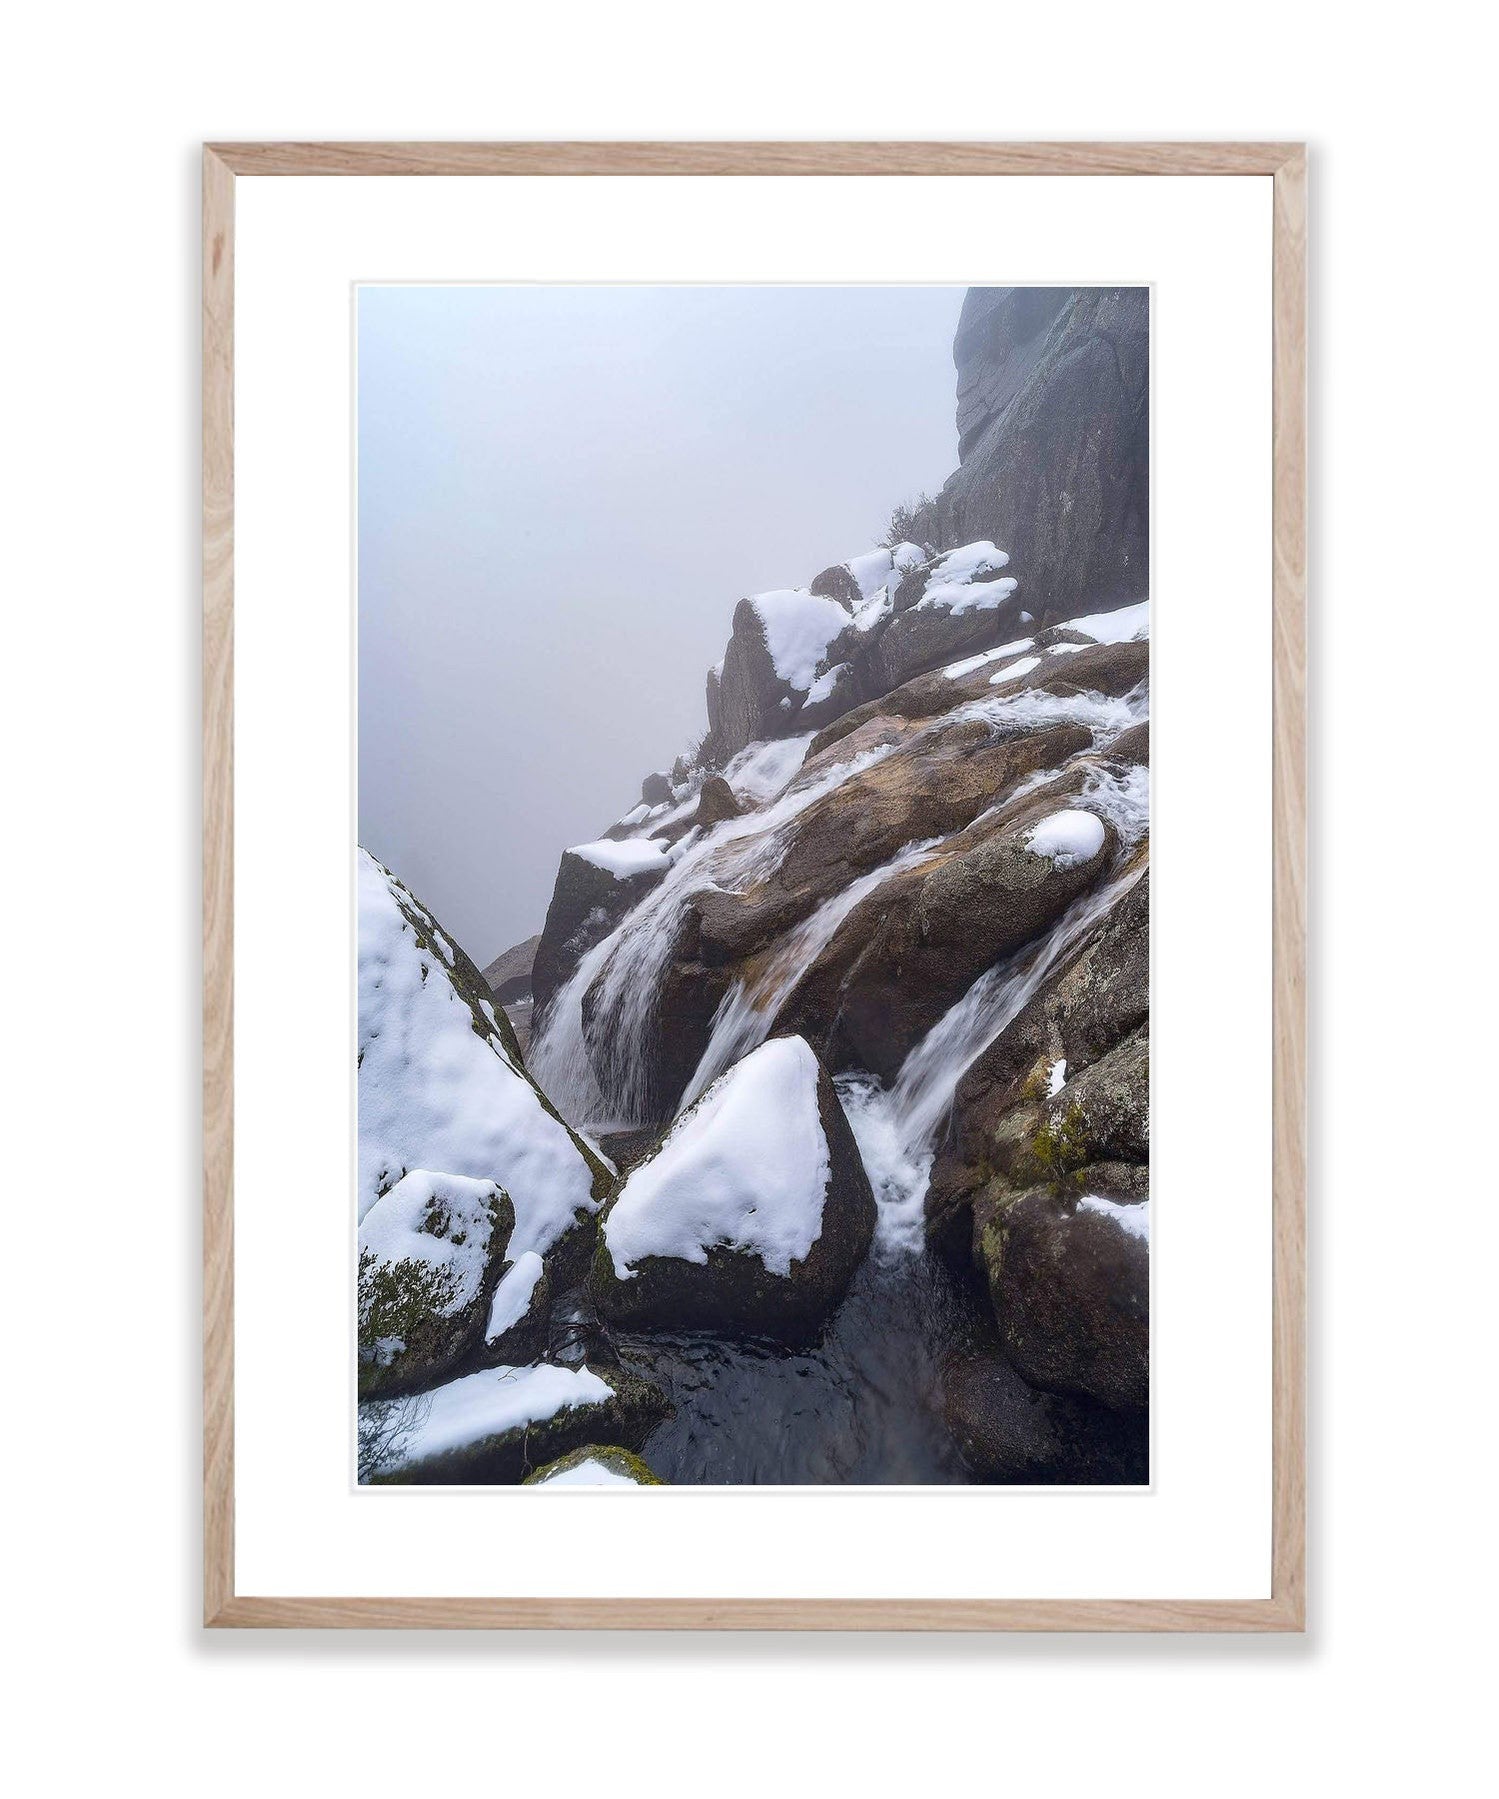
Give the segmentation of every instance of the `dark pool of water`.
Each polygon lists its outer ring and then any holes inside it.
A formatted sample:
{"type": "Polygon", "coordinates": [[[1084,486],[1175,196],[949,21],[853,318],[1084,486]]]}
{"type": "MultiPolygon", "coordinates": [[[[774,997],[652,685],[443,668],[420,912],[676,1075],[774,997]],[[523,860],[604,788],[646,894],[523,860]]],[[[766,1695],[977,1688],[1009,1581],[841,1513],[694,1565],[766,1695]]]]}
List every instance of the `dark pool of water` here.
{"type": "Polygon", "coordinates": [[[869,1256],[815,1348],[796,1350],[765,1340],[724,1338],[701,1333],[609,1332],[608,1342],[625,1368],[664,1389],[676,1412],[647,1438],[642,1456],[657,1474],[673,1484],[966,1484],[978,1481],[1115,1482],[1145,1480],[1144,1421],[1121,1422],[1088,1406],[1032,1393],[999,1355],[986,1305],[954,1280],[939,1257],[903,1255],[892,1261],[869,1256]],[[963,1416],[982,1419],[977,1434],[951,1415],[948,1386],[968,1396],[963,1416]]]}

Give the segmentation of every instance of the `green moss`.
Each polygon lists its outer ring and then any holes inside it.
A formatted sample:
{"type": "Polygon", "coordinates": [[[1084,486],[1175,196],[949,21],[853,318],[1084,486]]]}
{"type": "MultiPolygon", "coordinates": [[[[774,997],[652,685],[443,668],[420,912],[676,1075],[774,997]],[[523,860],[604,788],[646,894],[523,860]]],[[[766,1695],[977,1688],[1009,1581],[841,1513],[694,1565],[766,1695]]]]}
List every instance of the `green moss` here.
{"type": "Polygon", "coordinates": [[[1060,1194],[1077,1190],[1079,1173],[1090,1160],[1088,1120],[1080,1103],[1073,1099],[1059,1113],[1044,1121],[1032,1139],[1027,1156],[1028,1170],[1036,1184],[1043,1185],[1060,1194]]]}
{"type": "Polygon", "coordinates": [[[456,1293],[456,1278],[452,1270],[409,1259],[393,1263],[378,1260],[372,1251],[360,1252],[358,1275],[358,1341],[362,1359],[375,1359],[377,1344],[383,1339],[411,1340],[452,1303],[456,1293]]]}
{"type": "Polygon", "coordinates": [[[576,1449],[527,1475],[522,1484],[534,1485],[545,1484],[554,1477],[591,1461],[599,1463],[612,1472],[621,1475],[642,1486],[665,1484],[638,1455],[620,1446],[589,1444],[576,1449]]]}

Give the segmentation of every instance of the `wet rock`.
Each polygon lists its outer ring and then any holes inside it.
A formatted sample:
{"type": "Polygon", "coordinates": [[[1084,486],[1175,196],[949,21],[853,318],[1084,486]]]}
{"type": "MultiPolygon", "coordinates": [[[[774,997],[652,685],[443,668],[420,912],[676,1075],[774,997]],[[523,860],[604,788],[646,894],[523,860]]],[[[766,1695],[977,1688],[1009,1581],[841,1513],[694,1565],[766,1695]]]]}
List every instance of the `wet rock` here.
{"type": "Polygon", "coordinates": [[[957,1357],[944,1369],[944,1417],[969,1468],[983,1481],[999,1484],[1061,1483],[1142,1484],[1148,1481],[1148,1430],[1133,1414],[1122,1416],[1078,1398],[1044,1392],[1028,1384],[1001,1355],[973,1355],[957,1357]]]}
{"type": "Polygon", "coordinates": [[[1073,1080],[1147,1023],[1149,1003],[1149,873],[1136,880],[1074,952],[1054,970],[1012,1022],[975,1061],[957,1086],[950,1129],[934,1163],[926,1200],[928,1240],[966,1261],[970,1236],[969,1212],[976,1194],[997,1177],[1010,1190],[1027,1184],[1030,1155],[1055,1070],[1073,1080]]]}
{"type": "Polygon", "coordinates": [[[980,1249],[1005,1355],[1027,1382],[1042,1389],[1085,1396],[1118,1411],[1143,1407],[1149,1398],[1149,1252],[1143,1205],[1123,1206],[1033,1187],[1000,1209],[981,1234],[980,1249]]]}
{"type": "Polygon", "coordinates": [[[1121,763],[1149,766],[1150,757],[1150,723],[1148,719],[1124,731],[1110,746],[1109,755],[1121,763]]]}
{"type": "Polygon", "coordinates": [[[1149,1162],[1149,1032],[1143,1028],[1066,1083],[1042,1108],[1042,1128],[1056,1138],[1065,1132],[1080,1162],[1149,1162]]]}
{"type": "Polygon", "coordinates": [[[669,803],[673,797],[670,776],[664,772],[654,772],[647,775],[642,782],[641,795],[641,802],[649,808],[669,803]]]}
{"type": "Polygon", "coordinates": [[[709,828],[718,823],[739,816],[741,807],[729,784],[722,776],[714,774],[707,778],[699,792],[698,805],[691,824],[699,828],[709,828]]]}
{"type": "Polygon", "coordinates": [[[1043,820],[1005,830],[964,853],[945,857],[914,888],[890,897],[893,902],[841,984],[833,1039],[835,1064],[865,1068],[892,1079],[912,1047],[986,970],[1044,932],[1110,866],[1115,840],[1112,828],[1091,814],[1066,809],[1051,818],[1081,821],[1080,829],[1092,831],[1079,854],[1055,856],[1037,851],[1050,822],[1043,820]]]}
{"type": "Polygon", "coordinates": [[[621,876],[569,848],[562,853],[545,924],[535,953],[532,975],[534,1009],[533,1026],[538,1026],[557,991],[564,986],[587,951],[601,941],[652,886],[664,876],[667,866],[663,856],[660,866],[621,876]]]}

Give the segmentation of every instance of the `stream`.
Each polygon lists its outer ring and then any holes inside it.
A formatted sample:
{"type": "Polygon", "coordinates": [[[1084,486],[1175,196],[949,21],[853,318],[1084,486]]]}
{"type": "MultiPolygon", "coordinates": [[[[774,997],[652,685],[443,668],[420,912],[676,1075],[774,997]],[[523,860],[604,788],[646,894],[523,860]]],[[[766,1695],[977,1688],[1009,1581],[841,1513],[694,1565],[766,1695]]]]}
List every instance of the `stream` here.
{"type": "MultiPolygon", "coordinates": [[[[877,1202],[874,1244],[815,1348],[792,1349],[769,1340],[690,1333],[610,1331],[606,1340],[625,1367],[664,1388],[676,1410],[646,1441],[643,1458],[664,1480],[680,1484],[963,1484],[980,1479],[1097,1482],[1146,1479],[1143,1426],[1124,1423],[1091,1404],[1034,1393],[1010,1370],[999,1349],[988,1299],[925,1248],[922,1213],[931,1171],[962,1076],[1139,877],[1131,851],[1148,826],[1148,777],[1097,771],[1085,796],[1120,832],[1115,870],[1040,936],[983,974],[915,1046],[888,1087],[867,1073],[844,1073],[835,1080],[877,1202]],[[954,1370],[964,1390],[983,1389],[982,1408],[1012,1440],[986,1448],[987,1476],[976,1475],[962,1456],[949,1412],[954,1370]]],[[[560,1110],[596,1137],[640,1120],[640,1085],[631,1061],[686,898],[707,880],[725,887],[745,887],[779,860],[789,823],[822,793],[882,753],[877,751],[804,782],[793,781],[765,810],[682,841],[668,876],[582,963],[552,1005],[530,1067],[560,1110]],[[612,991],[607,1049],[590,1057],[582,1026],[582,996],[599,976],[612,991]]],[[[731,989],[682,1105],[772,1032],[780,1005],[859,899],[883,880],[930,857],[936,843],[922,841],[827,902],[794,932],[753,993],[731,989]]],[[[1060,702],[1044,695],[1045,712],[1087,716],[1099,750],[1144,712],[1144,698],[1102,702],[1096,695],[1060,702]]],[[[1040,710],[1035,696],[979,704],[992,719],[1040,710]]]]}

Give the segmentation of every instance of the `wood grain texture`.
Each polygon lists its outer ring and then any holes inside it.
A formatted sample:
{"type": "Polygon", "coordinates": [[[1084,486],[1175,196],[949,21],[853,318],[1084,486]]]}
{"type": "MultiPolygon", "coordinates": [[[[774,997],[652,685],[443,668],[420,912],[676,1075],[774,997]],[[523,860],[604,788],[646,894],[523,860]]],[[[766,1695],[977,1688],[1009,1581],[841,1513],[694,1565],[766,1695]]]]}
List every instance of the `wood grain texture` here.
{"type": "Polygon", "coordinates": [[[220,144],[203,153],[204,1621],[217,1628],[1297,1632],[1305,1628],[1306,156],[1300,144],[220,144]],[[233,1467],[233,276],[236,175],[1273,175],[1273,1333],[1272,1597],[1183,1601],[250,1597],[235,1593],[233,1467]]]}
{"type": "Polygon", "coordinates": [[[701,175],[705,176],[1076,175],[1273,175],[1299,148],[1287,143],[888,143],[761,142],[589,142],[221,143],[209,147],[236,175],[291,176],[701,175]]]}
{"type": "Polygon", "coordinates": [[[204,1603],[206,1619],[221,1617],[233,1594],[233,444],[234,175],[211,150],[204,152],[202,176],[203,248],[202,288],[203,482],[203,1120],[204,1166],[203,1271],[204,1603]]]}
{"type": "Polygon", "coordinates": [[[1273,201],[1273,619],[1272,634],[1273,1054],[1273,1373],[1274,1405],[1272,1590],[1305,1625],[1306,1421],[1305,1362],[1306,1256],[1306,596],[1307,168],[1304,148],[1275,171],[1273,201]]]}

